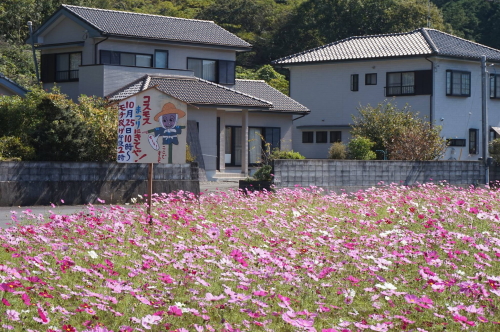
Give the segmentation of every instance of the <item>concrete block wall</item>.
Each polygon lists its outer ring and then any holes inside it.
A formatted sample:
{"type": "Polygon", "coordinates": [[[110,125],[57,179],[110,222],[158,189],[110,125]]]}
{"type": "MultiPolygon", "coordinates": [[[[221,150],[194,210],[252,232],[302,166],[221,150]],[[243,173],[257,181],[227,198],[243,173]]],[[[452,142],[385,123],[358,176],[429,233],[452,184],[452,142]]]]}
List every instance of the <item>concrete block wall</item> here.
{"type": "MultiPolygon", "coordinates": [[[[84,204],[93,203],[99,198],[112,204],[129,202],[131,198],[147,193],[148,164],[125,164],[98,162],[0,162],[0,206],[7,206],[46,205],[64,200],[66,204],[84,204]]],[[[197,163],[191,164],[155,164],[153,171],[153,193],[167,193],[181,190],[199,194],[198,168],[197,163]]]]}
{"type": "Polygon", "coordinates": [[[292,188],[296,186],[306,187],[315,186],[338,192],[344,191],[351,192],[376,186],[394,183],[404,185],[412,185],[420,183],[445,181],[450,184],[465,187],[475,184],[484,183],[485,175],[485,168],[483,163],[479,161],[422,161],[418,162],[406,161],[363,161],[345,160],[307,159],[305,160],[275,160],[274,165],[275,185],[279,188],[292,188]]]}

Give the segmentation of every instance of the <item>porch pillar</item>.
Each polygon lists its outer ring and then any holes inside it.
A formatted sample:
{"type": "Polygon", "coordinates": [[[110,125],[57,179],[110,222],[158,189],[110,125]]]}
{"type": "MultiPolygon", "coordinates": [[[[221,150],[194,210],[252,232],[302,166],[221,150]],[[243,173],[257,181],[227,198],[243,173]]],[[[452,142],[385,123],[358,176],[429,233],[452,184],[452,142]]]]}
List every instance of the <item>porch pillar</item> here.
{"type": "Polygon", "coordinates": [[[242,145],[241,168],[241,172],[244,177],[248,176],[248,143],[249,139],[248,120],[248,110],[242,110],[242,126],[241,135],[242,145]]]}
{"type": "Polygon", "coordinates": [[[218,113],[217,114],[220,120],[219,125],[219,172],[224,174],[225,170],[225,141],[226,143],[225,136],[225,129],[226,125],[225,118],[226,112],[224,111],[218,111],[218,113]]]}

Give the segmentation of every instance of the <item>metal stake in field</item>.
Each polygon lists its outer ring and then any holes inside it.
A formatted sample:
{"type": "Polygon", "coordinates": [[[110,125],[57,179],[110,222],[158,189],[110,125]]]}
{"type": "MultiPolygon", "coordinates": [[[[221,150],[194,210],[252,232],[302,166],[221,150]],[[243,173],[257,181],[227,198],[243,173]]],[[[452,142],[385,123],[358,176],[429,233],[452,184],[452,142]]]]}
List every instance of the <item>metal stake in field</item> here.
{"type": "Polygon", "coordinates": [[[150,226],[152,223],[152,218],[151,209],[152,203],[153,183],[153,163],[150,163],[148,166],[148,205],[147,212],[150,226]]]}

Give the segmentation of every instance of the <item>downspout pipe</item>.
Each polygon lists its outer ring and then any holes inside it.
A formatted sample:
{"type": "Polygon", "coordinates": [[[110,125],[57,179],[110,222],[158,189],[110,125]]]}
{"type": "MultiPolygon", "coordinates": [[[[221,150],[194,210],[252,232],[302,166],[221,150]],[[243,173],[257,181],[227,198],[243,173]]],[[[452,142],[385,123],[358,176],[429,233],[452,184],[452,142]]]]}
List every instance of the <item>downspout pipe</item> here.
{"type": "Polygon", "coordinates": [[[97,64],[97,45],[105,41],[110,37],[108,35],[106,38],[94,44],[94,64],[97,64]]]}
{"type": "Polygon", "coordinates": [[[40,84],[40,79],[38,67],[38,64],[36,56],[34,41],[32,25],[32,22],[28,20],[27,24],[29,28],[32,50],[33,57],[36,74],[38,84],[39,82],[40,84]]]}
{"type": "Polygon", "coordinates": [[[434,62],[432,61],[427,57],[424,58],[431,63],[432,81],[432,94],[431,92],[429,103],[430,101],[429,116],[429,120],[431,128],[433,127],[433,122],[434,116],[433,111],[434,113],[433,106],[433,99],[435,82],[434,67],[434,62]]]}

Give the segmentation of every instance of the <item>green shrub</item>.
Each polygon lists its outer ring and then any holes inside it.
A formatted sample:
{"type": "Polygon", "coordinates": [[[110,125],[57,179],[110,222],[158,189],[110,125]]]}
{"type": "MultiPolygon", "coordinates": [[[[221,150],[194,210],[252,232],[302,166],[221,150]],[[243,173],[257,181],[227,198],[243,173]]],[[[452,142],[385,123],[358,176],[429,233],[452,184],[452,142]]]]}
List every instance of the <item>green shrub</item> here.
{"type": "Polygon", "coordinates": [[[347,155],[346,145],[340,142],[334,142],[330,147],[328,153],[328,158],[331,159],[346,159],[347,155]]]}
{"type": "Polygon", "coordinates": [[[495,139],[489,143],[489,153],[490,155],[496,163],[500,163],[500,138],[496,138],[498,139],[495,139]]]}
{"type": "Polygon", "coordinates": [[[35,151],[33,147],[23,143],[19,137],[8,136],[0,137],[0,160],[7,161],[12,161],[29,160],[34,159],[35,151]]]}
{"type": "Polygon", "coordinates": [[[369,139],[365,137],[356,136],[349,141],[348,148],[348,154],[350,159],[361,160],[372,160],[376,158],[376,153],[370,149],[376,144],[369,139]]]}
{"type": "Polygon", "coordinates": [[[270,165],[265,165],[263,166],[257,170],[253,176],[253,178],[259,181],[270,181],[272,180],[272,176],[271,174],[272,170],[272,166],[270,165]]]}
{"type": "Polygon", "coordinates": [[[279,159],[304,159],[306,158],[299,153],[300,152],[295,152],[292,150],[281,150],[278,148],[274,148],[271,154],[271,158],[272,160],[279,159]]]}

